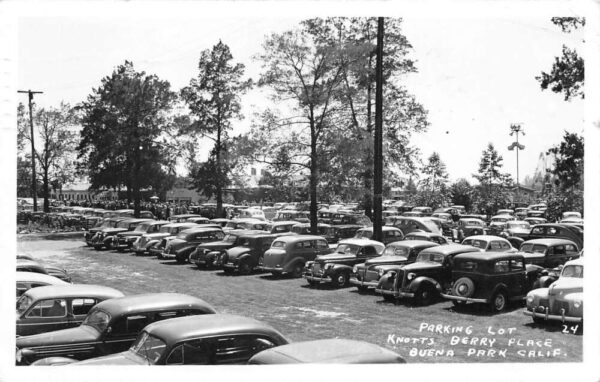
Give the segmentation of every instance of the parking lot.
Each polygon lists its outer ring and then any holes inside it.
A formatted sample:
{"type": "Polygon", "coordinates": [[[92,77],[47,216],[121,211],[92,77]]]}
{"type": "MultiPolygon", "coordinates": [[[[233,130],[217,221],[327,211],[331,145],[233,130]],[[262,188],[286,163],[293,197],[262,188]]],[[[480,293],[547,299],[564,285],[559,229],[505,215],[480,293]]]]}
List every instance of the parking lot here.
{"type": "Polygon", "coordinates": [[[178,292],[200,297],[210,303],[220,312],[249,316],[269,323],[292,341],[297,341],[338,337],[368,341],[396,351],[409,362],[568,362],[582,361],[582,329],[558,324],[545,326],[533,324],[530,318],[523,315],[523,306],[519,304],[510,305],[507,311],[501,314],[491,315],[483,306],[469,305],[457,312],[450,302],[442,301],[423,307],[414,307],[409,303],[391,303],[372,293],[360,294],[353,287],[336,290],[327,287],[309,288],[305,279],[275,278],[268,274],[254,274],[247,276],[225,275],[221,270],[199,270],[195,266],[105,250],[99,251],[86,247],[81,238],[66,238],[54,241],[29,235],[18,237],[18,252],[31,255],[44,263],[64,267],[72,275],[73,282],[111,286],[127,294],[155,292],[178,292]]]}

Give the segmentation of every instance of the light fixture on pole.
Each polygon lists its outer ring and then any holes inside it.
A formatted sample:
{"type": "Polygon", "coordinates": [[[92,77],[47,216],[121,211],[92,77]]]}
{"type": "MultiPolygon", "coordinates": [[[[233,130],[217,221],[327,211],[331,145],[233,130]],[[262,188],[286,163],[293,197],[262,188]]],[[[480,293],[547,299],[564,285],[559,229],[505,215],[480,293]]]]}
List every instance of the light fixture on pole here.
{"type": "MultiPolygon", "coordinates": [[[[518,202],[519,198],[519,151],[525,149],[525,146],[519,143],[519,134],[525,135],[523,128],[521,123],[514,123],[510,125],[511,132],[510,136],[516,135],[516,140],[507,148],[512,151],[516,148],[517,170],[516,174],[517,174],[516,180],[517,182],[516,195],[516,199],[518,202]]],[[[513,203],[514,205],[514,200],[513,203]]]]}

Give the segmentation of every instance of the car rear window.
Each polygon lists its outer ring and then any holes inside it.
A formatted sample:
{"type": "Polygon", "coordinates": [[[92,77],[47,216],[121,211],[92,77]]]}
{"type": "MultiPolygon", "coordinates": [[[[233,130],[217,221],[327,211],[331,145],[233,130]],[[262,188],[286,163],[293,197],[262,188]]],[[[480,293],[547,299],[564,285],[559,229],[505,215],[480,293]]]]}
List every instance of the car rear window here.
{"type": "Polygon", "coordinates": [[[274,241],[271,246],[271,248],[285,248],[286,244],[284,241],[274,241]]]}
{"type": "Polygon", "coordinates": [[[421,252],[418,257],[417,256],[416,262],[431,262],[441,264],[443,263],[444,257],[442,254],[425,252],[421,252]]]}
{"type": "Polygon", "coordinates": [[[487,246],[487,242],[483,240],[470,239],[466,239],[461,243],[464,245],[469,245],[478,248],[485,249],[487,246]]]}
{"type": "Polygon", "coordinates": [[[406,247],[396,246],[391,246],[393,247],[389,247],[385,248],[383,255],[392,256],[402,256],[407,257],[409,253],[408,249],[406,247]]]}
{"type": "Polygon", "coordinates": [[[583,278],[583,266],[579,265],[568,265],[563,268],[563,270],[561,276],[562,277],[583,278]]]}
{"type": "Polygon", "coordinates": [[[457,264],[455,264],[456,268],[463,271],[473,271],[477,270],[477,262],[473,261],[462,261],[457,264]]]}
{"type": "Polygon", "coordinates": [[[525,243],[521,246],[520,251],[528,253],[541,253],[541,254],[545,253],[547,246],[538,244],[525,243]]]}

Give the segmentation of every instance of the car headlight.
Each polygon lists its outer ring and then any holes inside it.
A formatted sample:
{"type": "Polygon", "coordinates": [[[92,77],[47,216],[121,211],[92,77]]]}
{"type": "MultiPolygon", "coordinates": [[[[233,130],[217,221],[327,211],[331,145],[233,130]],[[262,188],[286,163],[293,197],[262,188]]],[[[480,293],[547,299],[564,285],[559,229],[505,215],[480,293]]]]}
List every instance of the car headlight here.
{"type": "Polygon", "coordinates": [[[412,280],[417,276],[413,273],[408,273],[407,278],[407,280],[411,281],[412,280]]]}
{"type": "Polygon", "coordinates": [[[526,301],[528,305],[533,303],[534,299],[534,297],[532,296],[527,296],[527,300],[526,301]]]}
{"type": "Polygon", "coordinates": [[[357,273],[358,269],[357,266],[354,266],[352,270],[353,273],[357,273]]]}
{"type": "Polygon", "coordinates": [[[334,264],[332,263],[327,263],[329,264],[325,264],[324,269],[330,269],[334,267],[334,264]]]}
{"type": "Polygon", "coordinates": [[[16,362],[21,362],[23,357],[22,354],[22,350],[17,348],[16,355],[16,362]]]}
{"type": "Polygon", "coordinates": [[[582,305],[582,301],[580,300],[575,300],[573,304],[573,305],[575,309],[579,309],[582,305]]]}

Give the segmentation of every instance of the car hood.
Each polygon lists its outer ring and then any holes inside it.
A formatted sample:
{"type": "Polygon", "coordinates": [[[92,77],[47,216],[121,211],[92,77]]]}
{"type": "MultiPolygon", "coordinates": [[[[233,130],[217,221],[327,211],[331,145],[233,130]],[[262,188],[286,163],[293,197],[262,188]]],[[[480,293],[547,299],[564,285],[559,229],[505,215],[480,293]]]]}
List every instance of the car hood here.
{"type": "Polygon", "coordinates": [[[90,342],[97,341],[99,334],[95,329],[83,325],[78,327],[60,330],[33,335],[20,337],[16,339],[16,346],[19,348],[31,348],[41,346],[66,345],[90,342]]]}
{"type": "Polygon", "coordinates": [[[247,247],[235,247],[228,250],[227,249],[228,258],[231,260],[235,259],[242,255],[251,251],[251,248],[247,247]]]}
{"type": "Polygon", "coordinates": [[[320,255],[316,257],[315,262],[336,262],[354,260],[356,259],[356,256],[336,253],[333,253],[325,255],[320,255]]]}
{"type": "Polygon", "coordinates": [[[148,238],[150,240],[159,240],[163,238],[168,238],[166,237],[172,236],[168,233],[153,233],[151,234],[144,234],[143,236],[148,238]]]}
{"type": "Polygon", "coordinates": [[[523,257],[527,260],[543,259],[545,258],[545,254],[541,253],[535,253],[519,252],[519,254],[523,255],[523,257]]]}
{"type": "Polygon", "coordinates": [[[128,351],[123,352],[100,357],[93,358],[76,363],[77,366],[82,365],[144,365],[149,363],[146,359],[128,350],[128,351]]]}
{"type": "Polygon", "coordinates": [[[364,263],[368,266],[373,265],[394,264],[406,262],[408,261],[408,258],[407,258],[403,256],[382,256],[372,259],[369,260],[364,263]]]}
{"type": "Polygon", "coordinates": [[[224,241],[215,241],[217,242],[204,243],[198,246],[199,249],[217,250],[229,248],[233,245],[233,243],[224,241]]]}
{"type": "Polygon", "coordinates": [[[441,269],[442,265],[438,263],[428,262],[417,262],[409,264],[403,267],[406,272],[421,270],[437,269],[441,269]]]}
{"type": "Polygon", "coordinates": [[[169,247],[178,248],[190,243],[186,241],[187,240],[175,238],[167,242],[169,247]]]}
{"type": "Polygon", "coordinates": [[[102,229],[100,232],[107,234],[115,234],[123,232],[127,232],[129,231],[125,228],[104,228],[106,229],[102,229]]]}
{"type": "Polygon", "coordinates": [[[583,292],[583,278],[561,277],[549,287],[549,295],[553,295],[557,296],[572,293],[583,292]]]}
{"type": "Polygon", "coordinates": [[[145,233],[144,232],[126,231],[127,232],[123,232],[119,233],[119,236],[130,237],[137,236],[141,236],[145,233]]]}
{"type": "Polygon", "coordinates": [[[530,231],[530,229],[514,228],[506,230],[508,233],[514,235],[529,235],[530,231]]]}

